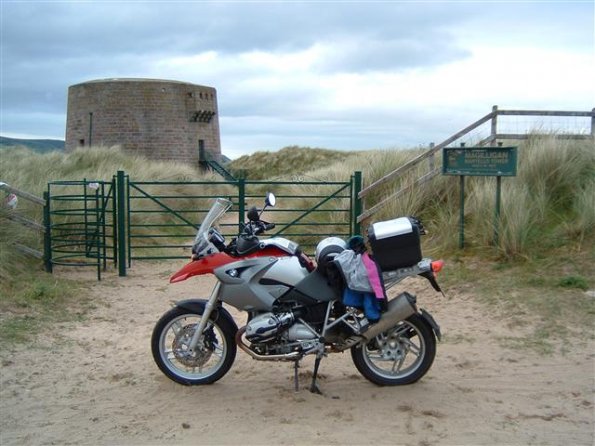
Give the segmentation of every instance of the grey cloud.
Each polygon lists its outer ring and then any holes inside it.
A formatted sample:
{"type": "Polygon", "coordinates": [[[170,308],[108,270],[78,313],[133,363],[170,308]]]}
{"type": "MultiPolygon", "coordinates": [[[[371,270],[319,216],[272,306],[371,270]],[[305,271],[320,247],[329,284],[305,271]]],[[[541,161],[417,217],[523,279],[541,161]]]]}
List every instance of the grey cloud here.
{"type": "Polygon", "coordinates": [[[526,1],[522,2],[478,2],[470,7],[471,14],[466,14],[457,25],[463,32],[468,30],[474,34],[475,40],[483,42],[493,42],[500,45],[514,44],[519,45],[528,45],[535,44],[542,47],[577,48],[594,50],[595,2],[577,1],[559,1],[537,2],[526,1]]]}
{"type": "MultiPolygon", "coordinates": [[[[420,40],[432,39],[434,25],[418,9],[405,4],[308,3],[175,3],[98,3],[67,3],[9,3],[4,6],[3,33],[3,46],[7,57],[80,57],[95,54],[99,57],[115,53],[191,54],[209,50],[230,53],[259,49],[269,51],[286,51],[308,47],[320,40],[351,38],[356,34],[377,40],[415,32],[420,40]]],[[[455,14],[444,14],[445,10],[435,8],[444,23],[454,20],[455,14]]]]}
{"type": "Polygon", "coordinates": [[[32,58],[39,57],[75,58],[92,56],[103,57],[108,54],[133,53],[165,53],[176,52],[176,39],[165,33],[170,26],[166,20],[159,21],[159,9],[148,9],[142,5],[132,8],[125,3],[87,3],[71,2],[49,3],[33,2],[31,3],[9,3],[3,7],[3,47],[6,55],[14,57],[32,58]]]}
{"type": "MultiPolygon", "coordinates": [[[[2,5],[2,81],[3,108],[32,106],[56,110],[63,108],[65,99],[56,103],[42,98],[64,98],[67,85],[91,79],[118,76],[142,76],[151,60],[180,55],[193,55],[212,50],[228,55],[256,49],[273,52],[295,51],[308,48],[320,40],[339,43],[341,49],[318,68],[323,72],[379,69],[439,63],[453,57],[460,57],[462,53],[447,43],[448,37],[431,30],[432,26],[419,9],[406,4],[369,4],[344,3],[214,3],[170,2],[164,3],[114,2],[7,2],[2,5]],[[407,41],[404,36],[413,31],[415,38],[407,41]],[[437,44],[441,51],[432,51],[437,44]],[[346,42],[357,42],[350,47],[346,42]]],[[[440,8],[441,20],[448,22],[455,15],[440,8]]]]}
{"type": "Polygon", "coordinates": [[[313,108],[312,104],[315,99],[319,99],[323,93],[316,85],[305,85],[301,86],[287,85],[283,92],[267,90],[249,90],[245,88],[236,89],[233,85],[227,87],[219,88],[218,96],[220,109],[224,111],[225,115],[230,117],[247,116],[284,116],[290,119],[300,116],[318,116],[319,110],[313,108]]]}
{"type": "Polygon", "coordinates": [[[222,120],[221,126],[226,129],[222,142],[223,149],[233,153],[241,152],[244,147],[251,147],[255,150],[275,150],[288,145],[297,145],[348,150],[359,150],[385,148],[404,148],[426,146],[431,142],[438,142],[449,136],[448,132],[443,133],[433,128],[435,116],[413,116],[407,113],[402,112],[387,116],[371,125],[355,116],[336,115],[327,119],[303,119],[287,120],[270,117],[242,117],[226,118],[222,120]]]}
{"type": "Polygon", "coordinates": [[[459,60],[468,56],[469,52],[455,45],[449,39],[432,36],[425,39],[405,38],[389,40],[363,40],[349,43],[347,47],[342,47],[337,51],[327,57],[321,62],[319,67],[322,71],[329,72],[341,71],[354,72],[379,71],[397,69],[406,69],[416,67],[433,66],[455,60],[459,60]]]}
{"type": "MultiPolygon", "coordinates": [[[[152,70],[154,61],[177,56],[191,56],[213,50],[230,59],[240,53],[256,50],[279,54],[307,49],[320,42],[339,49],[315,67],[320,73],[400,70],[441,64],[466,57],[467,53],[456,42],[457,30],[468,29],[471,36],[489,40],[525,37],[523,22],[530,31],[529,38],[575,44],[592,30],[593,6],[569,2],[532,4],[447,2],[187,2],[2,2],[1,23],[2,85],[2,132],[38,132],[44,136],[63,134],[68,85],[99,78],[162,76],[152,70]],[[542,22],[549,26],[547,36],[540,35],[542,22]],[[562,35],[562,26],[577,30],[569,35],[562,35]],[[578,20],[574,28],[563,25],[572,20],[578,20]],[[54,125],[56,130],[50,133],[44,125],[54,125]]],[[[329,139],[363,148],[380,145],[369,139],[354,140],[372,129],[390,143],[391,120],[383,116],[365,116],[374,124],[364,123],[357,110],[331,114],[320,105],[324,100],[316,85],[284,85],[278,90],[247,91],[241,80],[258,75],[259,66],[245,73],[232,66],[213,74],[203,70],[194,78],[180,79],[168,71],[169,78],[216,86],[218,90],[223,132],[241,131],[240,121],[263,126],[252,131],[277,135],[286,130],[290,138],[299,137],[311,145],[329,129],[329,139]]],[[[391,113],[392,122],[406,123],[395,135],[418,129],[410,119],[391,113]]]]}
{"type": "Polygon", "coordinates": [[[65,112],[68,86],[78,83],[99,78],[117,77],[121,72],[118,67],[128,67],[130,73],[138,73],[139,78],[150,61],[136,55],[123,55],[112,56],[108,62],[103,58],[90,57],[74,58],[53,58],[41,59],[34,62],[20,59],[12,61],[9,69],[3,70],[2,91],[2,108],[29,108],[35,111],[48,112],[65,112]]]}

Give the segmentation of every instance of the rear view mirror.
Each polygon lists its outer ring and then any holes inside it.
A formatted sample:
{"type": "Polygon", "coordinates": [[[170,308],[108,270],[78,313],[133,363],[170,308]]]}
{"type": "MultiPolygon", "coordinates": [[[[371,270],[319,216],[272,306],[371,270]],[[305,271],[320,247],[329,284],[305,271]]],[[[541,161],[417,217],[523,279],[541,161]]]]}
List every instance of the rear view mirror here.
{"type": "Polygon", "coordinates": [[[275,195],[271,192],[268,192],[266,196],[265,203],[266,205],[271,207],[275,207],[276,203],[276,199],[275,195]]]}

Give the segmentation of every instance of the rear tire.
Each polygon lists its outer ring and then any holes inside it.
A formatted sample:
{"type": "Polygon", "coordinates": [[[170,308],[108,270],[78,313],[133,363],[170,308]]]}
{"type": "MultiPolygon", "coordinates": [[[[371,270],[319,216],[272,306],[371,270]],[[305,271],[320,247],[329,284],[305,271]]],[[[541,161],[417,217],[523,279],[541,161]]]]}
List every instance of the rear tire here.
{"type": "Polygon", "coordinates": [[[353,363],[361,374],[367,379],[375,384],[382,386],[391,386],[411,384],[417,381],[425,375],[433,363],[436,352],[436,339],[432,329],[420,315],[413,314],[390,329],[380,334],[366,345],[352,347],[351,352],[353,363]]]}
{"type": "Polygon", "coordinates": [[[222,378],[230,369],[235,359],[237,348],[235,342],[235,328],[225,317],[218,317],[215,321],[209,320],[193,354],[189,352],[188,345],[192,336],[202,317],[203,311],[195,312],[178,307],[174,307],[160,318],[153,331],[151,345],[153,357],[160,370],[169,378],[178,383],[186,385],[194,385],[211,384],[222,378]]]}

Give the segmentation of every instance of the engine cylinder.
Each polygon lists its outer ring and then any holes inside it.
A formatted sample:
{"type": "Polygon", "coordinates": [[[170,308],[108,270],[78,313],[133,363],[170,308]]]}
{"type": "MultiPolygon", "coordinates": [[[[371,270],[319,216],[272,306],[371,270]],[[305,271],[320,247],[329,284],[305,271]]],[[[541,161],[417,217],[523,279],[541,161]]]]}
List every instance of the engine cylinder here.
{"type": "Polygon", "coordinates": [[[272,313],[267,313],[257,316],[247,323],[245,334],[247,339],[251,342],[263,342],[274,338],[277,334],[291,325],[295,319],[292,312],[287,312],[278,314],[272,313]]]}

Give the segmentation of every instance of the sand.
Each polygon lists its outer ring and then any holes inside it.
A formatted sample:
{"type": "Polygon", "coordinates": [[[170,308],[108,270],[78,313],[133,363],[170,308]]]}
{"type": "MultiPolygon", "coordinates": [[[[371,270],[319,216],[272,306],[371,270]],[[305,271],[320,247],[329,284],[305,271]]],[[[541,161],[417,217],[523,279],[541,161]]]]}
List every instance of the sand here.
{"type": "MultiPolygon", "coordinates": [[[[431,311],[445,333],[432,368],[419,383],[398,387],[377,387],[360,376],[351,362],[349,353],[331,355],[322,361],[319,384],[324,395],[311,394],[307,389],[314,358],[305,358],[300,369],[302,389],[294,393],[292,363],[254,361],[240,350],[231,371],[214,385],[187,387],[171,382],[155,367],[150,350],[150,336],[156,320],[178,299],[206,297],[215,280],[208,276],[170,285],[167,278],[181,263],[136,263],[124,279],[109,271],[101,282],[96,282],[93,272],[63,269],[55,274],[77,278],[85,284],[84,292],[92,298],[95,306],[79,321],[58,324],[40,333],[36,342],[1,351],[1,389],[0,444],[5,445],[53,444],[124,445],[136,444],[353,445],[495,445],[499,444],[594,445],[594,385],[595,346],[591,339],[560,343],[552,355],[541,355],[530,349],[507,344],[505,339],[524,335],[527,329],[492,315],[473,298],[473,285],[447,291],[446,300],[421,281],[408,281],[400,290],[409,289],[417,293],[419,306],[431,311]]],[[[240,327],[245,318],[235,311],[240,327]]]]}

